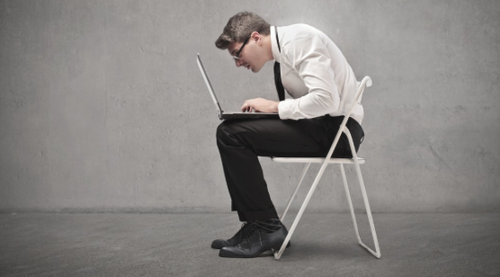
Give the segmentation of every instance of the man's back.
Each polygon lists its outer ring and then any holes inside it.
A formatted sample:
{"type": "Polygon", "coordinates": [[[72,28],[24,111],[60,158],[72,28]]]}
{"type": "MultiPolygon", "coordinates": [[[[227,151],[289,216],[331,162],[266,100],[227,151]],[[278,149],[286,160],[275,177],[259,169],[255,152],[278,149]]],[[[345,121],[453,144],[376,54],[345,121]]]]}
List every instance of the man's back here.
{"type": "MultiPolygon", "coordinates": [[[[312,89],[327,91],[331,94],[339,96],[337,109],[324,112],[334,116],[343,115],[352,102],[357,86],[357,81],[354,73],[351,67],[342,53],[335,43],[325,34],[321,31],[313,27],[306,24],[296,24],[287,26],[278,27],[279,40],[281,51],[273,47],[273,53],[276,59],[281,65],[281,74],[284,87],[291,96],[296,99],[312,92],[312,89]]],[[[353,113],[353,116],[360,124],[363,117],[363,110],[360,104],[353,113]]]]}

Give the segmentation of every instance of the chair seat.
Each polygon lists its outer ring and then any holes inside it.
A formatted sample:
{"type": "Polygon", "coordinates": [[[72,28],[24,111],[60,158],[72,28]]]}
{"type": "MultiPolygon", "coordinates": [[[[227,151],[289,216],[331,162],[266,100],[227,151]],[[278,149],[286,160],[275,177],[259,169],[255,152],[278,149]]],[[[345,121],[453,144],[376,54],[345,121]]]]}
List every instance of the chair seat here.
{"type": "MultiPolygon", "coordinates": [[[[287,163],[323,163],[325,160],[325,158],[309,157],[273,157],[271,158],[274,162],[287,163]]],[[[331,158],[328,163],[331,164],[354,164],[355,162],[353,158],[331,158]]],[[[366,159],[359,157],[358,156],[358,160],[359,164],[364,164],[366,159]]]]}

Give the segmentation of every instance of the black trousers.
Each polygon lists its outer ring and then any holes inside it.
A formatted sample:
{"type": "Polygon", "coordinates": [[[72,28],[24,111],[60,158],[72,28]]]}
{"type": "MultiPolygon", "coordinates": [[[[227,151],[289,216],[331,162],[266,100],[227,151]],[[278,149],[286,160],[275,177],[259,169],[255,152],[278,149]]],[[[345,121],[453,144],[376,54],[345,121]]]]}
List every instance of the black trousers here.
{"type": "MultiPolygon", "coordinates": [[[[343,120],[343,116],[337,117],[324,116],[319,118],[298,120],[258,119],[225,120],[217,127],[217,143],[229,192],[232,202],[232,211],[237,211],[240,221],[246,221],[264,220],[278,217],[277,213],[270,197],[258,156],[289,157],[325,157],[343,120]]],[[[361,126],[354,119],[348,118],[347,127],[351,133],[357,151],[364,136],[361,126]]],[[[334,157],[352,157],[347,137],[343,133],[333,154],[334,157]]]]}

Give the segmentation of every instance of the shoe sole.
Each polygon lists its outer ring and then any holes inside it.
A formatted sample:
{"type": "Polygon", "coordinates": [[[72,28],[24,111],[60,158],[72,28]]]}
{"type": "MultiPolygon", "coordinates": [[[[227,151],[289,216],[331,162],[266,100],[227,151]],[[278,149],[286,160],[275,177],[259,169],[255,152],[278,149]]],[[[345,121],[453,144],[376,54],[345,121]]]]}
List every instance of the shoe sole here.
{"type": "MultiPolygon", "coordinates": [[[[231,255],[226,255],[226,253],[221,251],[220,250],[219,255],[220,257],[229,258],[254,258],[264,256],[273,256],[275,252],[278,252],[281,247],[282,243],[281,245],[280,243],[278,247],[271,247],[271,249],[268,249],[261,252],[257,252],[256,255],[248,256],[243,255],[239,255],[232,253],[227,253],[231,255]]],[[[289,242],[286,247],[287,248],[291,247],[291,242],[289,242]]]]}

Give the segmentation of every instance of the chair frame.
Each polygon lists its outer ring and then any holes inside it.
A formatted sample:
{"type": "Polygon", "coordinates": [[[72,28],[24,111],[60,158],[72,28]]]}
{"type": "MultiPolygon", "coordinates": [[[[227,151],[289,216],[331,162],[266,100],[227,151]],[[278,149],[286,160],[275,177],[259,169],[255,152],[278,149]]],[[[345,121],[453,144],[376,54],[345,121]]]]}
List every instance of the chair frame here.
{"type": "Polygon", "coordinates": [[[285,209],[280,219],[283,221],[301,185],[304,178],[312,163],[321,163],[321,166],[307,195],[279,251],[274,251],[274,258],[279,261],[296,228],[321,178],[326,168],[330,164],[339,164],[342,178],[357,239],[360,245],[377,258],[381,257],[380,249],[366,190],[361,172],[360,165],[365,163],[364,159],[357,156],[352,137],[346,125],[349,118],[356,103],[360,103],[365,87],[369,87],[373,84],[370,76],[366,76],[358,84],[358,88],[355,95],[355,99],[344,118],[327,155],[325,158],[288,158],[272,157],[272,161],[283,163],[306,163],[301,175],[299,182],[291,196],[285,209]],[[363,199],[368,219],[375,248],[374,250],[367,246],[361,239],[358,228],[357,222],[345,173],[344,164],[354,164],[362,194],[363,199]],[[353,156],[352,158],[332,158],[334,150],[337,145],[342,133],[346,133],[353,156]]]}

